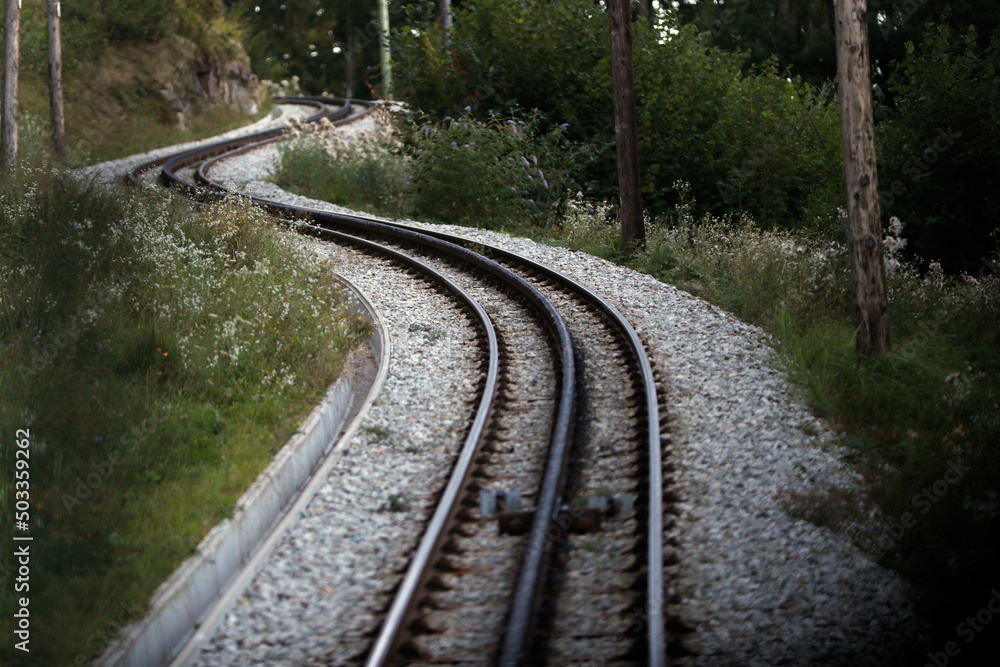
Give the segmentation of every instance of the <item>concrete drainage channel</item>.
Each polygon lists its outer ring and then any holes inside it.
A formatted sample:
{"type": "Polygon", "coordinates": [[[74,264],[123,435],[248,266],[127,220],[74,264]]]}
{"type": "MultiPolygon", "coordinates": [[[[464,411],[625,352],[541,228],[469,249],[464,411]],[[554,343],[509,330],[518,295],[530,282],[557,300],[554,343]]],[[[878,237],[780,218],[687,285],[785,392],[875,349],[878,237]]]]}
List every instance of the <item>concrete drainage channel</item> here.
{"type": "Polygon", "coordinates": [[[238,501],[234,516],[217,525],[196,548],[196,554],[185,561],[155,592],[147,616],[127,630],[96,663],[104,667],[140,667],[187,664],[196,656],[200,642],[211,636],[228,609],[256,575],[285,532],[295,522],[342,453],[381,390],[387,376],[391,347],[388,333],[376,308],[352,285],[341,278],[352,312],[375,325],[369,351],[354,355],[322,401],[238,501]]]}

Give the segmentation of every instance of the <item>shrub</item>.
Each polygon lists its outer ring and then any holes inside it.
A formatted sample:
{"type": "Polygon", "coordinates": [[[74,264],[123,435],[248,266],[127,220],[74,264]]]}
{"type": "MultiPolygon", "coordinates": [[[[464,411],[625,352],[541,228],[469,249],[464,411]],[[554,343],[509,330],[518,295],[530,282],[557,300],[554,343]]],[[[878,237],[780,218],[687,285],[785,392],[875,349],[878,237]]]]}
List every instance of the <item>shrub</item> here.
{"type": "Polygon", "coordinates": [[[100,3],[96,3],[106,38],[110,41],[134,41],[138,40],[153,41],[163,38],[173,31],[172,21],[177,12],[176,0],[104,0],[100,3]]]}
{"type": "Polygon", "coordinates": [[[352,140],[313,126],[293,129],[293,139],[280,148],[280,161],[275,173],[277,183],[308,196],[370,212],[393,215],[408,214],[449,223],[506,229],[545,224],[556,219],[569,188],[578,186],[574,167],[587,160],[590,150],[567,142],[565,125],[543,131],[540,115],[504,118],[490,113],[486,121],[477,121],[468,112],[436,124],[425,122],[412,125],[408,117],[397,118],[396,133],[386,124],[371,134],[362,133],[352,140]]]}
{"type": "Polygon", "coordinates": [[[362,133],[353,140],[348,140],[337,130],[329,131],[330,125],[322,123],[318,125],[293,126],[293,139],[281,145],[274,175],[277,184],[304,195],[339,205],[386,215],[399,214],[402,207],[401,198],[405,183],[405,162],[387,126],[381,126],[372,133],[362,133]]]}
{"type": "Polygon", "coordinates": [[[504,229],[521,226],[523,220],[543,225],[558,208],[568,188],[576,184],[571,167],[586,151],[565,141],[565,127],[555,127],[544,133],[541,129],[541,117],[536,114],[526,120],[489,114],[486,121],[478,121],[467,113],[455,119],[447,118],[440,124],[424,123],[412,132],[411,159],[406,198],[414,214],[452,223],[504,229]]]}
{"type": "Polygon", "coordinates": [[[834,234],[840,221],[830,214],[844,200],[838,102],[831,86],[816,90],[799,80],[788,81],[780,76],[775,62],[771,61],[761,71],[741,77],[730,89],[719,118],[710,131],[711,139],[720,147],[719,162],[729,170],[724,181],[717,182],[716,211],[733,209],[752,211],[759,225],[812,230],[827,236],[834,234]]]}
{"type": "Polygon", "coordinates": [[[1000,162],[995,158],[1000,151],[1000,31],[994,33],[991,45],[985,49],[977,48],[975,28],[955,36],[947,26],[928,26],[923,42],[917,47],[908,42],[906,59],[898,65],[889,80],[888,88],[895,96],[895,104],[878,107],[881,120],[878,130],[880,196],[885,213],[909,221],[909,256],[941,261],[945,271],[978,273],[984,268],[982,248],[989,247],[989,234],[1000,225],[1000,162]]]}
{"type": "MultiPolygon", "coordinates": [[[[828,92],[816,92],[799,80],[789,83],[771,65],[749,75],[740,75],[746,56],[710,48],[708,39],[689,26],[675,29],[669,18],[656,25],[643,20],[633,25],[640,164],[644,203],[652,213],[667,213],[677,201],[672,185],[679,178],[690,183],[693,194],[719,214],[745,209],[765,224],[813,226],[840,202],[837,109],[828,92]]],[[[538,109],[552,126],[569,122],[568,139],[589,146],[594,156],[584,170],[597,198],[612,198],[617,192],[608,16],[601,8],[586,0],[545,3],[514,0],[484,0],[458,10],[447,51],[440,46],[431,3],[410,10],[408,24],[393,35],[398,54],[398,94],[408,103],[434,117],[457,115],[467,105],[479,121],[520,108],[538,109]]]]}

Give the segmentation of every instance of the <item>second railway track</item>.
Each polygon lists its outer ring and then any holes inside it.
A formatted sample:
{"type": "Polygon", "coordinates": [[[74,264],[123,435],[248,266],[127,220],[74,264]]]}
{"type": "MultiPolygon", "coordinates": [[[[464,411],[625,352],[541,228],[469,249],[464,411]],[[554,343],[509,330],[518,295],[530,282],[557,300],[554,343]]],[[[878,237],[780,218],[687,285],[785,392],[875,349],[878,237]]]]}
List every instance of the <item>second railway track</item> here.
{"type": "MultiPolygon", "coordinates": [[[[635,330],[613,306],[584,286],[525,257],[449,235],[387,224],[362,216],[343,216],[256,199],[256,203],[282,216],[308,220],[303,231],[341,243],[366,244],[366,252],[404,253],[448,276],[494,323],[499,353],[498,400],[476,412],[484,433],[463,452],[440,496],[442,503],[428,518],[426,532],[370,645],[360,656],[371,666],[415,661],[454,664],[552,665],[573,664],[666,665],[667,648],[663,544],[664,517],[672,511],[663,471],[670,471],[667,420],[649,359],[635,330]]],[[[280,133],[273,132],[213,145],[138,168],[134,174],[164,165],[162,178],[200,199],[219,198],[225,190],[208,176],[211,165],[232,152],[277,139],[280,133]],[[191,170],[199,184],[177,177],[180,169],[191,170]]],[[[351,122],[348,100],[301,100],[317,108],[312,120],[340,112],[335,122],[351,122]]],[[[486,379],[486,398],[494,390],[486,379]]]]}

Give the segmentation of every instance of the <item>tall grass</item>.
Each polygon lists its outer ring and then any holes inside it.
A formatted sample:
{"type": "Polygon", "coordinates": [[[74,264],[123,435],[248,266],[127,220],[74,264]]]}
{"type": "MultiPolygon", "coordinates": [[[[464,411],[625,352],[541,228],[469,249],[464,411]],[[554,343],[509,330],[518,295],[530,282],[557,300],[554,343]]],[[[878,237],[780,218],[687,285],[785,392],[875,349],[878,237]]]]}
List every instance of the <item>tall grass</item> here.
{"type": "MultiPolygon", "coordinates": [[[[0,487],[12,487],[15,467],[11,438],[17,429],[30,429],[32,653],[28,657],[5,643],[0,652],[4,664],[75,664],[79,654],[88,657],[108,643],[98,634],[126,607],[133,621],[159,583],[188,555],[207,530],[232,512],[236,500],[339,373],[346,355],[366,333],[366,327],[346,311],[330,275],[311,254],[282,235],[265,216],[236,200],[198,211],[165,197],[134,196],[53,173],[38,173],[35,181],[0,188],[0,432],[6,433],[0,464],[0,487]]],[[[6,549],[0,561],[4,583],[0,590],[0,607],[13,608],[12,551],[6,549]]],[[[0,505],[3,516],[13,516],[13,494],[4,493],[0,505]]],[[[3,612],[0,628],[12,637],[12,613],[3,612]]],[[[9,544],[13,525],[5,520],[0,530],[9,544]]]]}
{"type": "Polygon", "coordinates": [[[279,161],[274,173],[275,183],[294,192],[338,205],[384,215],[399,215],[402,210],[401,194],[405,186],[405,162],[387,128],[381,126],[373,133],[361,133],[353,140],[346,140],[325,121],[317,125],[292,125],[292,140],[282,144],[279,150],[279,161]]]}

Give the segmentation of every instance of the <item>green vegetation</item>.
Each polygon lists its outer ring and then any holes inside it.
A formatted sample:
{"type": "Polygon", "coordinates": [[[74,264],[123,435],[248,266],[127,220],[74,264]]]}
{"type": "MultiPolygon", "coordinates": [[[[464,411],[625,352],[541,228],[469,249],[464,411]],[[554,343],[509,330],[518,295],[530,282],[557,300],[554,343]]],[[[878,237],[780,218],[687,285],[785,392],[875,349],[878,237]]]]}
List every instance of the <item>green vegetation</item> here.
{"type": "MultiPolygon", "coordinates": [[[[641,176],[645,207],[655,214],[665,213],[678,202],[671,185],[680,178],[690,183],[693,194],[719,215],[739,209],[750,211],[763,225],[796,226],[801,219],[829,231],[837,222],[830,214],[840,201],[839,132],[837,106],[828,88],[817,92],[799,80],[787,81],[770,63],[742,74],[746,56],[710,48],[708,38],[689,27],[680,28],[668,38],[644,20],[633,25],[641,176]]],[[[489,122],[492,113],[511,118],[520,109],[537,110],[551,128],[568,123],[566,137],[591,149],[591,159],[575,161],[576,181],[591,186],[594,197],[610,199],[616,191],[608,19],[599,6],[586,0],[547,3],[512,0],[483,0],[457,11],[449,48],[442,50],[433,22],[436,16],[432,2],[410,9],[408,24],[395,33],[397,95],[411,106],[435,118],[460,115],[467,106],[476,120],[489,122]]]]}
{"type": "MultiPolygon", "coordinates": [[[[838,489],[819,488],[809,507],[796,508],[812,519],[848,532],[859,546],[883,564],[899,569],[925,590],[924,610],[953,629],[953,618],[979,606],[984,584],[991,583],[1000,549],[1000,450],[1000,275],[946,277],[937,262],[924,275],[897,255],[906,241],[904,225],[894,218],[885,238],[894,353],[883,358],[859,360],[854,352],[848,257],[844,245],[791,232],[761,229],[749,218],[698,216],[686,184],[677,186],[683,203],[651,226],[646,250],[632,258],[622,257],[618,230],[606,223],[606,211],[574,200],[561,231],[555,230],[551,241],[621,262],[710,301],[763,328],[774,340],[780,359],[817,413],[844,431],[844,443],[871,485],[871,496],[888,526],[897,525],[907,511],[916,516],[916,524],[899,533],[870,533],[865,522],[856,522],[856,505],[838,489]],[[913,498],[930,488],[934,501],[913,498]],[[947,476],[946,493],[933,492],[947,476]],[[963,472],[952,484],[956,475],[953,464],[963,472]]],[[[1000,243],[991,256],[1000,265],[1000,243]]]]}
{"type": "MultiPolygon", "coordinates": [[[[355,142],[346,142],[337,131],[327,132],[325,123],[322,127],[305,126],[306,137],[295,136],[291,141],[282,144],[279,149],[280,157],[274,176],[276,183],[291,190],[342,206],[362,208],[371,212],[386,215],[399,214],[400,195],[404,187],[403,161],[391,142],[387,130],[359,137],[355,142]]],[[[300,130],[294,129],[292,135],[298,135],[300,130]]]]}
{"type": "Polygon", "coordinates": [[[921,44],[907,43],[907,54],[891,74],[887,88],[893,102],[881,104],[878,110],[881,120],[878,130],[880,198],[885,214],[913,221],[908,234],[911,238],[910,256],[940,260],[947,272],[978,272],[992,232],[1000,225],[1000,160],[996,159],[1000,152],[1000,31],[995,32],[988,48],[979,48],[975,28],[957,35],[945,26],[929,27],[921,44]]]}
{"type": "Polygon", "coordinates": [[[275,182],[301,194],[374,213],[432,218],[441,222],[501,229],[518,229],[526,223],[540,225],[554,219],[566,199],[567,188],[575,186],[573,165],[588,158],[591,149],[568,142],[564,126],[542,131],[540,116],[504,119],[492,113],[486,121],[475,121],[467,112],[454,119],[447,117],[440,123],[409,124],[402,119],[398,126],[406,141],[394,138],[387,125],[355,141],[347,141],[336,133],[322,135],[318,141],[300,137],[282,146],[275,182]],[[467,205],[470,198],[478,202],[474,208],[467,205]]]}
{"type": "MultiPolygon", "coordinates": [[[[705,33],[667,13],[657,25],[641,19],[633,25],[640,166],[645,209],[654,215],[668,214],[679,202],[672,184],[683,179],[703,208],[717,217],[747,213],[764,229],[785,228],[843,240],[843,231],[834,211],[842,204],[839,111],[832,83],[816,74],[828,70],[832,59],[819,53],[833,44],[820,34],[833,27],[813,16],[827,12],[812,1],[792,9],[788,21],[809,29],[788,32],[787,39],[803,43],[783,53],[781,32],[769,47],[746,24],[762,21],[751,3],[697,3],[708,24],[684,9],[685,20],[701,26],[705,33]],[[810,84],[783,71],[792,53],[811,62],[810,84]],[[710,30],[720,12],[728,12],[724,32],[710,30]],[[726,35],[751,40],[724,44],[726,35]]],[[[996,9],[960,7],[941,15],[941,26],[924,26],[917,17],[904,18],[889,10],[890,27],[881,38],[897,62],[880,61],[876,133],[885,221],[892,215],[908,220],[910,240],[905,257],[925,268],[927,260],[939,259],[947,272],[976,272],[991,230],[1000,226],[997,201],[1000,91],[1000,32],[996,33],[996,9]],[[986,33],[965,29],[974,15],[983,17],[986,33]]],[[[436,118],[459,115],[466,106],[478,122],[524,109],[536,109],[552,127],[568,123],[567,139],[591,148],[590,159],[574,161],[576,181],[588,184],[597,200],[615,199],[616,181],[607,16],[596,4],[585,0],[545,3],[516,0],[482,0],[458,9],[449,49],[440,47],[433,2],[408,8],[407,24],[393,34],[397,58],[397,94],[413,108],[436,118]]],[[[921,18],[941,12],[943,2],[917,4],[921,18]]],[[[775,2],[761,2],[767,21],[775,22],[775,2]]]]}
{"type": "MultiPolygon", "coordinates": [[[[677,6],[677,19],[685,25],[691,25],[707,35],[712,45],[728,51],[749,53],[748,66],[759,65],[775,57],[792,72],[817,85],[836,77],[834,29],[831,5],[827,0],[729,0],[723,3],[712,0],[689,0],[677,6]]],[[[979,46],[986,46],[990,34],[1000,26],[1000,7],[994,2],[975,0],[956,2],[949,0],[867,0],[869,47],[875,84],[883,85],[891,72],[891,63],[904,59],[907,43],[919,40],[926,24],[931,22],[949,26],[953,31],[963,31],[975,24],[986,39],[979,46]]]]}
{"type": "MultiPolygon", "coordinates": [[[[348,352],[368,334],[367,326],[348,313],[329,274],[309,251],[292,242],[261,213],[236,200],[205,210],[144,192],[130,196],[63,175],[39,171],[35,180],[0,188],[0,429],[12,437],[17,429],[30,429],[32,654],[25,656],[5,642],[0,659],[5,664],[73,664],[78,653],[88,657],[106,645],[99,632],[127,606],[134,621],[158,586],[213,526],[233,511],[235,501],[305,417],[339,373],[348,352]]],[[[13,517],[14,447],[2,448],[0,512],[13,517]]],[[[17,565],[10,549],[0,559],[5,584],[0,589],[0,608],[12,610],[14,592],[9,576],[17,565]]],[[[12,637],[12,613],[4,613],[0,628],[12,637]]],[[[1,532],[9,545],[14,525],[5,520],[1,532]]]]}
{"type": "MultiPolygon", "coordinates": [[[[381,82],[377,69],[379,62],[378,24],[377,20],[378,4],[376,0],[284,0],[280,3],[255,0],[233,0],[230,4],[238,9],[246,36],[244,42],[255,71],[262,79],[278,80],[298,76],[305,90],[318,94],[323,91],[352,98],[370,98],[381,82]]],[[[390,18],[394,24],[398,21],[400,2],[390,2],[390,18]]]]}
{"type": "MultiPolygon", "coordinates": [[[[211,103],[201,89],[196,74],[198,67],[247,58],[240,47],[241,29],[232,14],[212,0],[153,2],[149,0],[119,0],[115,2],[84,1],[63,4],[62,24],[64,71],[63,79],[66,110],[67,164],[74,166],[118,158],[170,144],[202,138],[248,124],[255,118],[225,105],[211,103]]],[[[22,19],[20,91],[19,109],[22,134],[31,132],[30,124],[49,117],[45,0],[24,0],[22,19]]],[[[270,99],[264,99],[258,118],[270,110],[270,99]]],[[[50,154],[44,158],[51,163],[55,158],[50,154]]]]}

